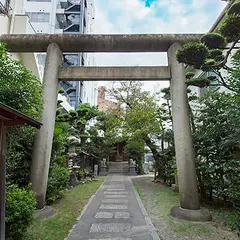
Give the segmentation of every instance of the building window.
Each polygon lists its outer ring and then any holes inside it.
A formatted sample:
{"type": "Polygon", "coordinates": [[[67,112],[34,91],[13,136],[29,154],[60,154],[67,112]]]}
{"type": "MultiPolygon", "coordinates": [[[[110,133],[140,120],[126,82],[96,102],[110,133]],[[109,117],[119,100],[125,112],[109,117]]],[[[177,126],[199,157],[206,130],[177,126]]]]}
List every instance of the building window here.
{"type": "Polygon", "coordinates": [[[50,18],[50,13],[46,13],[30,12],[25,13],[29,16],[30,22],[49,22],[50,18]]]}

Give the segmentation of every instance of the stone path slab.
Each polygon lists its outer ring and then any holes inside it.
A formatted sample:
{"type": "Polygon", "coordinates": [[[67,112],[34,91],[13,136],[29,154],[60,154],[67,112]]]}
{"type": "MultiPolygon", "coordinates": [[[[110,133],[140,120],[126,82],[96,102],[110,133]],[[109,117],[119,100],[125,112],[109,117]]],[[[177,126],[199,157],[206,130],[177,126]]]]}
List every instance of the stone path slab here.
{"type": "Polygon", "coordinates": [[[68,236],[67,240],[160,240],[155,228],[152,224],[140,199],[136,191],[133,187],[132,183],[129,177],[124,175],[110,175],[92,198],[79,218],[76,224],[68,236]]]}

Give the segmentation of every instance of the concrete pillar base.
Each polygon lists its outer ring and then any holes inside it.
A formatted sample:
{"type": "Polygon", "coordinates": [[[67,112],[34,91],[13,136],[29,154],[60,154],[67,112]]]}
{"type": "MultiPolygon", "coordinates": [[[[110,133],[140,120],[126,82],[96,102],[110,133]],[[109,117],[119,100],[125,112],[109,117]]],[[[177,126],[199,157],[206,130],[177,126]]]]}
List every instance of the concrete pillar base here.
{"type": "Polygon", "coordinates": [[[189,221],[198,222],[202,222],[211,221],[212,219],[212,217],[209,211],[200,209],[198,210],[194,210],[184,209],[178,206],[176,206],[171,209],[171,216],[175,218],[189,221]]]}
{"type": "Polygon", "coordinates": [[[100,169],[99,176],[107,176],[108,175],[107,168],[106,166],[101,166],[100,169]]]}
{"type": "Polygon", "coordinates": [[[130,166],[129,169],[129,175],[132,176],[136,176],[137,175],[135,166],[130,166]]]}
{"type": "Polygon", "coordinates": [[[35,216],[39,218],[46,218],[51,216],[54,215],[54,211],[53,207],[49,206],[46,206],[40,210],[36,212],[35,211],[35,216]]]}

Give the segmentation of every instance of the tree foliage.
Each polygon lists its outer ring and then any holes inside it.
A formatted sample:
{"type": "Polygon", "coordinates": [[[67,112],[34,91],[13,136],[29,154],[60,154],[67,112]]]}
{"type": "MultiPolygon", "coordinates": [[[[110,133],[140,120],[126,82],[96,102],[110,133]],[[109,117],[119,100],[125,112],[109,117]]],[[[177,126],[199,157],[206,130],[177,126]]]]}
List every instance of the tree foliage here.
{"type": "MultiPolygon", "coordinates": [[[[42,96],[42,86],[39,80],[19,61],[13,59],[8,55],[4,44],[0,43],[0,101],[28,115],[37,119],[40,119],[43,105],[42,96]]],[[[32,127],[25,127],[8,129],[7,141],[8,145],[7,158],[7,183],[12,184],[17,184],[20,186],[27,186],[29,182],[29,177],[30,171],[32,150],[35,131],[32,127]]]]}
{"type": "Polygon", "coordinates": [[[240,192],[239,183],[240,173],[239,165],[240,159],[240,143],[239,139],[240,129],[240,110],[239,106],[240,102],[240,97],[229,94],[216,92],[210,92],[203,97],[199,102],[198,108],[195,115],[195,122],[196,130],[194,134],[195,144],[195,149],[197,154],[198,178],[202,196],[204,197],[206,194],[211,197],[213,193],[223,197],[231,197],[240,198],[240,192]]]}
{"type": "Polygon", "coordinates": [[[159,133],[161,130],[157,117],[158,106],[155,98],[151,93],[142,89],[142,83],[134,81],[130,81],[128,82],[120,82],[114,87],[110,90],[110,94],[119,102],[124,110],[120,113],[119,117],[122,121],[122,135],[129,139],[129,138],[136,139],[142,139],[145,143],[151,150],[153,154],[155,160],[159,160],[159,153],[158,148],[154,142],[151,138],[151,135],[155,133],[159,133]]]}
{"type": "Polygon", "coordinates": [[[5,45],[0,43],[0,93],[0,101],[28,115],[37,119],[41,116],[42,106],[43,108],[42,93],[42,86],[38,78],[34,75],[24,66],[22,62],[12,59],[6,52],[5,45]]]}
{"type": "Polygon", "coordinates": [[[130,82],[120,82],[120,84],[110,90],[110,94],[115,97],[117,101],[121,104],[124,109],[121,113],[121,117],[123,121],[123,134],[127,135],[128,134],[134,137],[138,137],[142,138],[152,133],[161,132],[160,126],[158,122],[156,117],[158,108],[155,97],[149,92],[143,90],[141,82],[128,81],[130,82]]]}
{"type": "Polygon", "coordinates": [[[103,112],[101,110],[96,118],[96,122],[95,125],[90,127],[88,130],[88,135],[90,136],[90,140],[87,144],[88,151],[91,155],[92,154],[100,159],[106,158],[106,159],[110,156],[115,152],[114,146],[118,141],[122,141],[122,139],[118,132],[119,130],[120,124],[121,122],[115,114],[111,112],[103,112]]]}
{"type": "MultiPolygon", "coordinates": [[[[17,127],[8,129],[7,134],[7,173],[6,216],[6,239],[12,240],[17,239],[22,239],[27,228],[33,220],[33,214],[35,210],[36,202],[34,193],[29,188],[29,179],[33,146],[35,131],[32,127],[24,126],[20,128],[17,127]]],[[[37,119],[40,119],[43,105],[42,96],[42,86],[38,78],[35,76],[25,67],[21,61],[14,60],[8,55],[4,44],[0,43],[0,102],[1,102],[26,114],[37,119]]]]}
{"type": "Polygon", "coordinates": [[[144,160],[144,152],[145,154],[144,145],[144,140],[140,138],[141,139],[137,138],[138,139],[129,138],[128,140],[127,138],[127,143],[125,147],[126,151],[126,152],[131,159],[133,159],[136,163],[136,170],[138,174],[142,174],[143,173],[143,169],[142,167],[144,160]]]}
{"type": "Polygon", "coordinates": [[[226,17],[221,23],[218,29],[220,33],[208,33],[203,36],[199,42],[190,42],[185,44],[182,49],[177,51],[176,55],[179,62],[191,66],[196,69],[201,69],[202,71],[216,76],[216,79],[212,80],[211,79],[187,78],[186,84],[200,87],[204,87],[218,84],[219,86],[223,86],[228,89],[232,91],[239,91],[239,87],[233,87],[231,82],[232,78],[226,77],[226,72],[229,73],[229,71],[236,71],[239,66],[234,58],[232,59],[233,65],[229,64],[231,58],[232,58],[231,54],[233,49],[237,46],[237,44],[240,39],[240,17],[239,2],[237,2],[232,4],[228,11],[226,13],[226,17]],[[227,47],[226,51],[223,50],[227,47]]]}
{"type": "Polygon", "coordinates": [[[90,104],[86,103],[81,103],[76,110],[77,111],[71,110],[67,113],[62,114],[61,108],[58,104],[58,107],[56,115],[56,122],[59,123],[68,123],[69,132],[69,136],[74,136],[79,139],[80,139],[80,142],[77,147],[77,153],[79,157],[78,163],[76,163],[80,166],[85,167],[93,164],[87,163],[86,158],[86,152],[91,154],[89,159],[91,160],[95,150],[94,150],[90,153],[89,151],[90,149],[89,144],[92,140],[91,141],[92,136],[94,140],[94,136],[89,135],[91,134],[95,134],[93,130],[93,132],[89,132],[89,125],[90,121],[94,119],[98,116],[99,112],[97,107],[95,106],[90,106],[90,104]]]}

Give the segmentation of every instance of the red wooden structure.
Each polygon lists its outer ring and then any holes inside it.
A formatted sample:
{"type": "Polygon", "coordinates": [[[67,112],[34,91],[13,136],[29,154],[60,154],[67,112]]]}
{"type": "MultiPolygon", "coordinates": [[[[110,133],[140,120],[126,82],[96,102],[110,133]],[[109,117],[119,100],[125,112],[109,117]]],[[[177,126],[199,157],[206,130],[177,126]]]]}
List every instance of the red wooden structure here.
{"type": "Polygon", "coordinates": [[[14,109],[0,102],[0,240],[5,240],[5,205],[6,183],[6,131],[7,127],[19,126],[22,125],[27,124],[32,126],[38,129],[40,129],[40,128],[42,124],[39,122],[14,109]]]}

